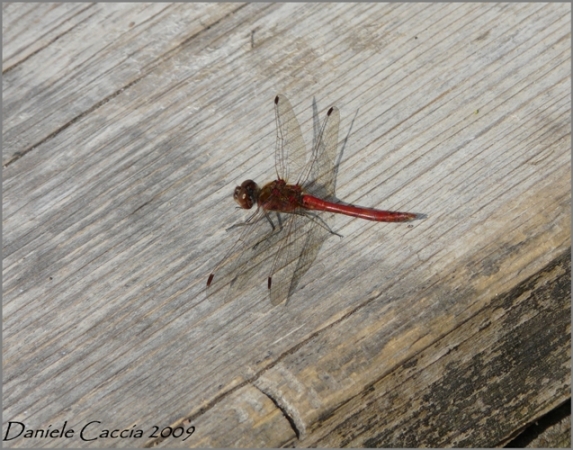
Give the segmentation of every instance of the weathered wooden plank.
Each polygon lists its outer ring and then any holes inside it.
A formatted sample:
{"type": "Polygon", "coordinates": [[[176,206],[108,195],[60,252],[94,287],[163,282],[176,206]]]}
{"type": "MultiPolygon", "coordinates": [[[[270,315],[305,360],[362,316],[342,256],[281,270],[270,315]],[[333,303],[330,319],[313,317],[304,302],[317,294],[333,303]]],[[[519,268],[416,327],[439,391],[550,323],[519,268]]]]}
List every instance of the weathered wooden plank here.
{"type": "Polygon", "coordinates": [[[68,32],[88,17],[93,5],[85,4],[74,4],[66,3],[62,4],[46,3],[22,5],[15,3],[2,3],[2,10],[4,19],[3,24],[3,72],[8,71],[14,66],[18,64],[47,47],[63,34],[68,32]]]}
{"type": "Polygon", "coordinates": [[[12,152],[3,158],[4,165],[34,148],[54,133],[65,128],[143,78],[168,55],[182,46],[184,42],[241,6],[239,5],[192,4],[187,6],[174,4],[150,3],[131,5],[118,3],[101,8],[93,4],[63,4],[20,7],[11,4],[4,12],[7,35],[7,59],[3,60],[4,94],[4,109],[11,112],[4,117],[3,140],[5,150],[12,152]],[[33,70],[40,65],[43,70],[33,70]]]}
{"type": "MultiPolygon", "coordinates": [[[[330,4],[217,5],[175,4],[95,4],[84,10],[57,5],[38,17],[25,4],[4,6],[4,24],[30,20],[30,26],[13,26],[4,59],[3,162],[4,421],[21,421],[33,429],[67,423],[76,430],[91,420],[101,420],[102,427],[150,430],[190,420],[198,429],[188,441],[165,439],[161,445],[314,445],[373,441],[382,446],[396,425],[413,437],[416,425],[405,412],[391,424],[379,420],[350,440],[344,431],[355,411],[368,417],[368,401],[388,402],[384,389],[416,369],[424,383],[405,381],[392,393],[418,399],[419,411],[428,411],[432,399],[441,430],[450,419],[444,397],[454,385],[445,360],[461,370],[479,366],[473,339],[445,355],[469,328],[485,355],[497,346],[517,358],[522,328],[502,328],[511,314],[520,323],[552,324],[523,299],[513,299],[501,315],[490,309],[499,294],[508,293],[570,248],[570,5],[564,4],[330,4]],[[287,307],[272,308],[266,295],[265,274],[253,280],[254,290],[230,303],[205,298],[203,288],[210,269],[234,238],[223,230],[247,215],[233,210],[230,192],[241,180],[273,177],[274,122],[271,99],[280,91],[290,98],[309,144],[311,96],[316,95],[321,114],[333,103],[342,111],[341,139],[352,129],[341,156],[337,197],[363,205],[428,213],[428,218],[412,226],[368,223],[339,217],[330,225],[345,237],[328,240],[287,307]],[[476,330],[490,311],[491,326],[476,330]],[[224,423],[237,420],[236,434],[224,423]]],[[[498,433],[469,429],[436,438],[443,445],[494,445],[566,396],[571,380],[560,371],[546,389],[520,391],[520,405],[533,405],[498,433]]],[[[151,444],[147,439],[107,439],[86,443],[79,440],[16,439],[12,446],[121,446],[151,444]]],[[[466,406],[476,423],[490,423],[496,412],[466,406]]],[[[500,384],[498,390],[484,391],[501,401],[515,387],[500,384]]],[[[554,355],[564,355],[565,341],[555,340],[554,355]]],[[[475,386],[495,375],[482,372],[475,386]]],[[[511,371],[498,363],[501,378],[511,371]]]]}
{"type": "Polygon", "coordinates": [[[443,446],[480,447],[507,442],[516,428],[524,425],[532,414],[539,416],[559,405],[561,398],[568,397],[569,385],[562,382],[570,379],[570,327],[571,259],[568,251],[542,271],[506,294],[499,296],[469,320],[367,388],[361,394],[318,421],[329,432],[314,433],[303,445],[326,447],[439,447],[443,446]],[[337,423],[334,429],[329,422],[337,423]]]}

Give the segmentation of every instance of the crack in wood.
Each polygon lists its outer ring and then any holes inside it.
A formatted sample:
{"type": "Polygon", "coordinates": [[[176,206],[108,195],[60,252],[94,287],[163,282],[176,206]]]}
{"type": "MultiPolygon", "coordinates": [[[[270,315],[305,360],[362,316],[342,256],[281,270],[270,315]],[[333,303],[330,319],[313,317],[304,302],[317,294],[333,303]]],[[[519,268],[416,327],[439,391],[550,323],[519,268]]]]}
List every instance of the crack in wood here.
{"type": "Polygon", "coordinates": [[[570,447],[570,433],[567,433],[567,425],[570,421],[571,411],[571,398],[558,407],[526,426],[516,434],[517,436],[504,446],[508,448],[536,447],[540,444],[547,447],[554,447],[558,446],[560,438],[566,440],[569,435],[569,441],[565,442],[566,448],[570,447]],[[538,445],[531,445],[536,440],[541,442],[536,442],[538,445]]]}
{"type": "Polygon", "coordinates": [[[295,418],[295,414],[288,413],[290,408],[285,405],[278,396],[276,397],[269,392],[265,389],[260,386],[255,384],[254,386],[263,394],[270,399],[275,406],[281,411],[283,415],[289,423],[295,434],[298,440],[301,438],[301,434],[304,435],[304,431],[305,427],[300,418],[295,418]]]}

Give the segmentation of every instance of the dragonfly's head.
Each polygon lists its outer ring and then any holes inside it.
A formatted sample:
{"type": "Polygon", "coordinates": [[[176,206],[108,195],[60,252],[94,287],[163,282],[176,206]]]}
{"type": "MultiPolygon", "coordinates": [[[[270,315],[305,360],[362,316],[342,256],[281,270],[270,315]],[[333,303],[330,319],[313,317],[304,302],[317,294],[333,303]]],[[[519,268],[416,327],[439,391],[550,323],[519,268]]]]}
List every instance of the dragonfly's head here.
{"type": "Polygon", "coordinates": [[[235,201],[239,204],[241,208],[247,209],[251,209],[254,204],[256,204],[259,196],[260,189],[254,181],[250,180],[245,180],[241,185],[236,187],[234,193],[233,197],[235,201]]]}

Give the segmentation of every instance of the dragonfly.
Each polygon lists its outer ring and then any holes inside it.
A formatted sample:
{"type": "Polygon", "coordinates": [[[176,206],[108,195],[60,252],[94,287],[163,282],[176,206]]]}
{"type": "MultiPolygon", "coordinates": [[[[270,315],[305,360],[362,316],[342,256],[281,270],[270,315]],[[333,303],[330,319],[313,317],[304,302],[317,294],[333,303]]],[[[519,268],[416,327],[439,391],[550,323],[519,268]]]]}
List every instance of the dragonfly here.
{"type": "Polygon", "coordinates": [[[335,160],[337,151],[340,116],[339,110],[334,106],[329,109],[321,127],[315,117],[315,136],[311,152],[307,159],[307,148],[302,136],[300,126],[289,101],[284,95],[277,95],[274,100],[277,136],[275,151],[275,163],[276,179],[259,187],[253,180],[248,179],[235,188],[233,198],[241,208],[249,210],[255,207],[255,211],[245,222],[234,225],[227,230],[242,228],[240,235],[223,259],[215,266],[207,281],[208,294],[225,292],[226,298],[230,298],[239,291],[248,287],[256,273],[267,270],[267,285],[272,305],[278,305],[287,301],[296,289],[299,280],[315,259],[322,244],[329,235],[339,235],[328,226],[327,220],[335,213],[380,222],[408,222],[425,216],[414,213],[382,210],[337,202],[334,195],[336,176],[335,160]]]}

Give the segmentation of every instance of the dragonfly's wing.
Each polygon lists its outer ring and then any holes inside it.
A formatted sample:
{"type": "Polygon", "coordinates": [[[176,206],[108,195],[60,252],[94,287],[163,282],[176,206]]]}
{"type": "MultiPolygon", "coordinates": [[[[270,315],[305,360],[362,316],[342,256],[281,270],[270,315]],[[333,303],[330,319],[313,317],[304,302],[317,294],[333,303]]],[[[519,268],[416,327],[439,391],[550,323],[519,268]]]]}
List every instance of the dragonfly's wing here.
{"type": "Polygon", "coordinates": [[[333,234],[328,229],[328,228],[315,221],[317,219],[314,219],[312,225],[310,225],[307,231],[303,249],[297,262],[291,281],[288,295],[290,297],[297,287],[299,281],[308,270],[315,260],[323,243],[333,234]]]}
{"type": "Polygon", "coordinates": [[[283,236],[275,220],[275,227],[274,231],[263,210],[259,210],[243,225],[236,231],[240,231],[238,239],[225,256],[212,271],[211,280],[206,292],[209,297],[215,296],[223,298],[225,302],[229,301],[247,288],[257,283],[265,283],[268,270],[272,263],[277,244],[283,236]]]}
{"type": "Polygon", "coordinates": [[[275,155],[275,164],[278,178],[290,181],[297,180],[306,165],[307,151],[301,132],[300,127],[290,103],[286,97],[282,95],[278,95],[275,99],[275,108],[277,135],[275,155]]]}
{"type": "Polygon", "coordinates": [[[334,195],[335,181],[336,174],[335,169],[335,163],[338,146],[338,136],[340,117],[338,108],[332,107],[329,111],[324,121],[317,138],[311,154],[311,162],[307,170],[306,178],[302,180],[304,188],[310,193],[319,197],[327,199],[334,195]]]}
{"type": "Polygon", "coordinates": [[[315,97],[313,96],[312,108],[313,114],[313,139],[312,148],[315,148],[316,146],[317,139],[319,135],[320,131],[320,122],[319,117],[318,108],[315,97]]]}
{"type": "Polygon", "coordinates": [[[322,244],[331,234],[325,226],[321,225],[320,218],[312,213],[302,209],[299,213],[289,215],[288,226],[285,226],[285,237],[280,243],[280,250],[276,253],[269,276],[271,280],[270,297],[273,305],[278,305],[288,300],[296,289],[300,279],[308,270],[316,258],[322,244]]]}
{"type": "Polygon", "coordinates": [[[258,283],[268,285],[268,277],[271,281],[269,296],[273,305],[278,305],[288,300],[295,290],[301,277],[306,273],[315,259],[322,244],[330,234],[317,216],[307,211],[302,211],[298,214],[281,214],[282,225],[275,219],[275,229],[273,230],[261,209],[244,227],[238,240],[212,272],[213,277],[206,291],[209,297],[221,299],[225,303],[235,298],[258,283]]]}
{"type": "Polygon", "coordinates": [[[281,241],[280,250],[276,253],[269,272],[270,288],[270,298],[273,305],[277,305],[287,301],[296,286],[297,281],[292,278],[296,270],[298,262],[304,249],[307,238],[307,233],[313,226],[306,217],[290,213],[287,227],[285,231],[285,239],[281,241]]]}
{"type": "MultiPolygon", "coordinates": [[[[315,259],[322,244],[332,233],[328,227],[327,222],[332,218],[332,214],[324,213],[318,216],[309,211],[303,210],[292,216],[286,233],[286,237],[275,257],[269,277],[272,281],[270,294],[272,303],[276,306],[289,298],[295,290],[300,279],[308,270],[315,259]]],[[[334,195],[335,179],[335,161],[338,144],[338,133],[340,117],[338,108],[332,107],[316,136],[309,164],[299,174],[298,183],[303,185],[308,192],[323,198],[327,198],[334,195]]],[[[295,117],[289,104],[288,109],[293,118],[295,117]]],[[[278,105],[283,99],[280,95],[278,105]]],[[[279,112],[277,107],[277,116],[279,112]]]]}

